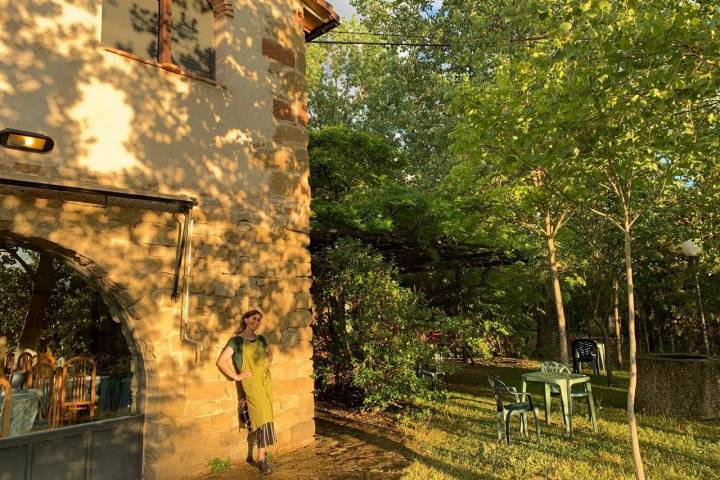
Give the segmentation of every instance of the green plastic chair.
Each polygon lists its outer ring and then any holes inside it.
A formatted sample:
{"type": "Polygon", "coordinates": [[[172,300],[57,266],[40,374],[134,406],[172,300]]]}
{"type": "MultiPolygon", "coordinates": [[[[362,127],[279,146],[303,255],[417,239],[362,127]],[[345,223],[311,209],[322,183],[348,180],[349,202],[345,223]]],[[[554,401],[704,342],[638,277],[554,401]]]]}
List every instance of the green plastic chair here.
{"type": "Polygon", "coordinates": [[[504,435],[505,442],[510,445],[510,423],[513,415],[517,413],[520,417],[520,432],[528,437],[526,414],[532,413],[534,418],[537,443],[540,444],[540,431],[539,412],[537,407],[535,407],[530,394],[526,392],[519,392],[513,387],[509,387],[498,378],[489,376],[488,380],[494,395],[496,401],[497,413],[498,440],[502,440],[504,435]],[[515,401],[511,403],[504,403],[502,398],[512,396],[515,401]],[[526,401],[521,401],[521,399],[526,399],[526,401]]]}
{"type": "MultiPolygon", "coordinates": [[[[569,367],[561,363],[553,361],[547,361],[541,363],[540,367],[542,372],[559,373],[572,373],[569,367]]],[[[582,391],[570,392],[570,401],[572,402],[576,398],[588,397],[586,384],[583,384],[583,387],[582,391]]],[[[559,385],[550,385],[551,391],[551,396],[556,396],[560,398],[561,406],[562,408],[562,399],[559,385]]],[[[591,419],[590,405],[588,409],[589,410],[588,414],[591,419]]],[[[567,423],[567,419],[563,416],[564,423],[567,423]]],[[[549,423],[549,419],[547,417],[545,421],[549,423]]],[[[564,411],[563,407],[560,411],[564,411]]],[[[550,412],[548,408],[546,412],[550,412]]]]}
{"type": "Polygon", "coordinates": [[[449,390],[448,375],[442,368],[442,364],[444,363],[444,356],[437,352],[433,357],[433,362],[429,364],[420,364],[418,367],[418,374],[421,376],[426,376],[430,378],[434,388],[436,391],[439,384],[440,386],[440,379],[443,379],[446,390],[449,390]]]}

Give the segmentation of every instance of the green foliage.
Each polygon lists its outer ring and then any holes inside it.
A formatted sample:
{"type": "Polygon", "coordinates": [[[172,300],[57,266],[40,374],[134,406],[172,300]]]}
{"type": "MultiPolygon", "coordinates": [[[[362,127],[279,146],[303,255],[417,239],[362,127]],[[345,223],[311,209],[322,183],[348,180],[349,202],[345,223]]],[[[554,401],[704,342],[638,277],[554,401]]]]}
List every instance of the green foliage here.
{"type": "Polygon", "coordinates": [[[341,240],[313,258],[314,285],[313,294],[317,312],[314,328],[316,386],[320,393],[336,400],[354,401],[368,408],[383,408],[408,402],[417,397],[429,395],[428,386],[417,374],[417,365],[432,358],[432,349],[423,339],[431,320],[439,313],[425,307],[419,293],[399,285],[397,270],[371,249],[351,240],[341,240]]]}
{"type": "MultiPolygon", "coordinates": [[[[365,45],[330,45],[308,44],[308,94],[311,127],[339,125],[378,134],[396,146],[409,161],[405,168],[408,182],[430,188],[444,176],[448,169],[451,156],[448,150],[448,134],[456,118],[450,115],[446,104],[439,100],[449,83],[445,59],[431,55],[419,48],[389,48],[365,45]]],[[[372,31],[392,31],[400,33],[402,29],[392,27],[387,30],[372,20],[368,14],[362,22],[356,20],[343,22],[343,30],[359,32],[372,31]]],[[[364,3],[357,8],[373,10],[373,14],[385,15],[391,12],[399,13],[399,6],[384,2],[373,5],[364,3]]],[[[353,40],[349,36],[328,32],[324,40],[353,40]]],[[[376,37],[361,35],[354,36],[360,40],[384,40],[376,37]]],[[[404,28],[410,28],[408,17],[404,17],[404,28]]],[[[421,30],[411,33],[417,36],[421,30]]]]}
{"type": "Polygon", "coordinates": [[[354,130],[344,126],[329,126],[321,129],[314,129],[310,131],[309,153],[312,158],[311,169],[312,187],[314,196],[322,199],[339,201],[351,192],[364,191],[377,186],[394,177],[404,163],[394,147],[381,137],[375,134],[354,130]]]}
{"type": "MultiPolygon", "coordinates": [[[[486,267],[456,258],[401,277],[401,283],[422,291],[429,304],[443,310],[448,317],[474,319],[464,332],[480,352],[552,351],[554,306],[548,299],[544,213],[550,213],[569,332],[601,335],[601,327],[612,311],[613,281],[624,283],[622,232],[608,227],[623,218],[625,208],[633,221],[631,242],[641,349],[694,350],[699,349],[699,319],[693,273],[697,266],[712,346],[720,349],[720,298],[713,289],[720,274],[720,182],[719,174],[720,11],[713,2],[619,2],[572,0],[492,1],[446,0],[439,6],[426,0],[391,1],[369,0],[355,3],[360,15],[345,30],[400,33],[451,43],[451,48],[349,46],[309,46],[309,92],[313,126],[340,125],[373,133],[392,146],[388,157],[366,155],[360,147],[334,149],[333,174],[315,192],[313,207],[314,246],[320,234],[355,236],[369,242],[392,241],[399,251],[420,243],[432,257],[445,245],[480,245],[498,252],[518,252],[524,263],[486,267]],[[513,330],[513,335],[490,335],[526,342],[532,335],[526,321],[536,324],[538,348],[485,342],[480,323],[488,321],[513,330]],[[679,243],[689,238],[699,238],[705,246],[701,261],[693,267],[679,254],[679,243]],[[343,196],[326,195],[336,183],[343,196]]],[[[356,36],[361,40],[391,41],[397,38],[356,36]]],[[[628,309],[621,301],[620,312],[624,324],[628,309]]]]}
{"type": "MultiPolygon", "coordinates": [[[[694,178],[699,178],[708,194],[713,190],[706,182],[707,169],[697,162],[713,163],[717,175],[717,125],[720,47],[716,28],[720,21],[718,7],[709,3],[653,1],[638,3],[549,0],[529,2],[498,2],[478,7],[459,1],[446,4],[447,9],[463,4],[473,11],[467,25],[474,33],[489,31],[495,50],[461,48],[468,62],[487,65],[483,75],[471,75],[457,85],[451,97],[454,109],[463,119],[454,130],[454,151],[463,156],[474,174],[503,208],[530,230],[542,207],[557,216],[563,203],[591,212],[627,233],[629,255],[631,240],[639,241],[650,249],[627,258],[640,264],[639,273],[646,275],[663,263],[666,274],[673,270],[675,247],[685,238],[671,238],[687,225],[698,229],[698,215],[677,209],[676,197],[704,196],[694,178]],[[532,182],[535,172],[542,172],[542,182],[532,182]],[[665,250],[664,260],[649,253],[665,250]]],[[[576,213],[570,225],[576,232],[559,240],[573,250],[564,254],[576,301],[590,319],[606,313],[611,282],[620,275],[617,263],[608,260],[619,255],[617,241],[593,242],[598,238],[597,221],[576,213]],[[592,268],[583,253],[608,266],[609,270],[592,268]]],[[[654,317],[655,287],[638,280],[638,292],[645,290],[645,317],[654,317]]],[[[657,272],[643,279],[657,282],[657,272]]]]}
{"type": "Polygon", "coordinates": [[[208,465],[211,473],[222,473],[227,471],[231,468],[232,464],[230,457],[223,459],[216,457],[208,461],[208,465]]]}
{"type": "Polygon", "coordinates": [[[521,357],[526,355],[525,344],[531,324],[530,318],[526,316],[515,316],[511,313],[495,306],[485,304],[484,308],[485,312],[481,314],[450,317],[441,325],[441,331],[454,350],[458,351],[458,356],[468,356],[483,358],[487,359],[498,356],[507,357],[521,357]]]}
{"type": "Polygon", "coordinates": [[[0,336],[6,336],[8,345],[12,346],[16,344],[20,334],[30,299],[32,284],[29,277],[20,265],[6,252],[0,251],[0,336]]]}

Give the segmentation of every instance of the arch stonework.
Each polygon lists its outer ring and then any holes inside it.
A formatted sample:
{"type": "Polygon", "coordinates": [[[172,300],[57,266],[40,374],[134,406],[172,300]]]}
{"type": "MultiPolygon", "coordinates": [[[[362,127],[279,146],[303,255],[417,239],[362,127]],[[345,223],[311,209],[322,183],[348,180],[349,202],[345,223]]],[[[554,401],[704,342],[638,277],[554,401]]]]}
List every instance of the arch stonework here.
{"type": "MultiPolygon", "coordinates": [[[[138,318],[130,314],[133,310],[131,305],[126,304],[133,296],[121,285],[111,283],[107,279],[107,270],[89,258],[73,250],[69,246],[51,242],[48,238],[28,237],[19,235],[11,230],[0,230],[0,243],[5,241],[18,246],[27,247],[48,252],[62,259],[65,264],[73,268],[87,283],[89,287],[100,295],[114,321],[120,324],[134,363],[133,368],[133,383],[132,387],[133,413],[143,413],[145,400],[145,360],[141,346],[140,339],[145,337],[142,331],[142,324],[137,323],[138,318]]],[[[10,221],[6,221],[4,226],[11,225],[10,221]]]]}

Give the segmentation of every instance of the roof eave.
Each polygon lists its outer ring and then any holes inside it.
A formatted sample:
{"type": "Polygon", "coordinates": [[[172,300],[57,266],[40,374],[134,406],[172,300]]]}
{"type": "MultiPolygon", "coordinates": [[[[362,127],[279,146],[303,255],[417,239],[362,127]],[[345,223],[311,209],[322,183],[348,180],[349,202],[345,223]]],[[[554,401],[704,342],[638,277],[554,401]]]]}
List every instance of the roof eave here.
{"type": "Polygon", "coordinates": [[[324,0],[302,0],[303,6],[305,38],[307,42],[311,41],[316,38],[326,33],[339,25],[340,19],[335,11],[333,6],[324,0]]]}

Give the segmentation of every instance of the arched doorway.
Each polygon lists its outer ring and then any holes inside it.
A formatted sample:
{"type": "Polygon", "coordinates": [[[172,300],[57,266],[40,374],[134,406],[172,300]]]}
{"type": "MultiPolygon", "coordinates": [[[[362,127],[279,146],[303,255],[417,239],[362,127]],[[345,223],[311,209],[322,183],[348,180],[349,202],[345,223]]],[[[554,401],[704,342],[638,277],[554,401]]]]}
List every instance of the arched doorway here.
{"type": "Polygon", "coordinates": [[[142,474],[143,417],[142,404],[144,379],[142,359],[123,309],[114,294],[94,279],[88,265],[59,246],[6,233],[0,236],[0,374],[12,385],[9,394],[3,392],[1,418],[9,417],[0,439],[0,478],[42,479],[47,478],[140,478],[142,474]]]}

